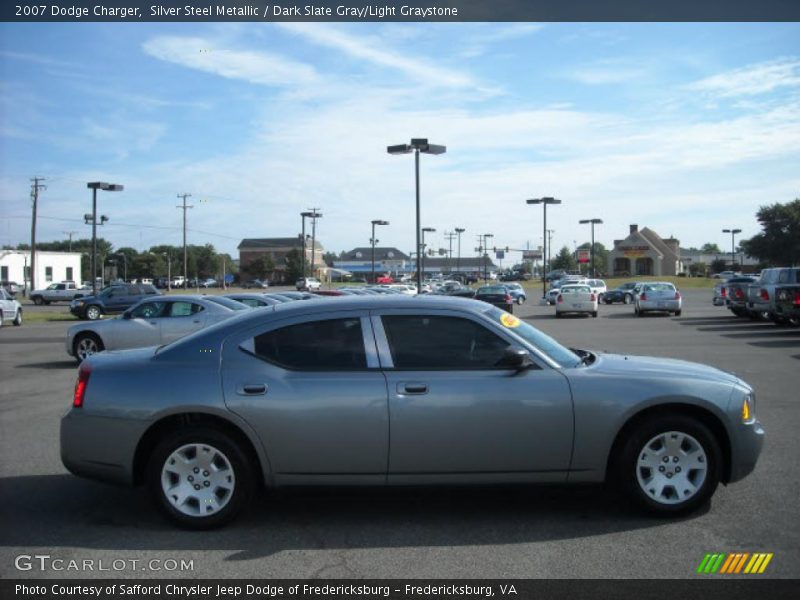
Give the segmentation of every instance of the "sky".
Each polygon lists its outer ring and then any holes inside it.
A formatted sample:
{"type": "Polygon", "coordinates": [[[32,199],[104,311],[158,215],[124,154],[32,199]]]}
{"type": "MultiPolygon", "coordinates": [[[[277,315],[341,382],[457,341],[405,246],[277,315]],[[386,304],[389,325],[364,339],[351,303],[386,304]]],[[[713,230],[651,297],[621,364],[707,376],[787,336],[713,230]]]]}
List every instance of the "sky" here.
{"type": "Polygon", "coordinates": [[[44,177],[47,188],[40,195],[37,240],[46,241],[92,235],[82,216],[92,208],[88,180],[124,184],[123,193],[99,193],[98,212],[110,217],[99,233],[117,247],[183,243],[178,194],[189,193],[188,241],[236,255],[242,238],[298,236],[302,211],[318,207],[317,238],[327,250],[338,252],[369,244],[372,219],[389,220],[378,232],[379,245],[413,251],[415,214],[413,155],[388,155],[385,148],[420,136],[448,147],[445,155],[421,155],[422,225],[438,230],[425,238],[431,247],[447,247],[445,233],[463,227],[462,255],[474,254],[478,234],[493,233],[492,245],[517,249],[542,245],[542,206],[526,206],[525,199],[552,195],[563,202],[547,209],[554,249],[589,241],[590,231],[579,219],[601,218],[594,237],[607,246],[627,236],[631,223],[680,239],[683,248],[711,242],[730,249],[730,236],[722,228],[741,228],[744,240],[760,231],[755,215],[760,205],[792,201],[800,193],[800,24],[539,23],[172,23],[0,23],[0,244],[30,243],[31,177],[44,177]]]}

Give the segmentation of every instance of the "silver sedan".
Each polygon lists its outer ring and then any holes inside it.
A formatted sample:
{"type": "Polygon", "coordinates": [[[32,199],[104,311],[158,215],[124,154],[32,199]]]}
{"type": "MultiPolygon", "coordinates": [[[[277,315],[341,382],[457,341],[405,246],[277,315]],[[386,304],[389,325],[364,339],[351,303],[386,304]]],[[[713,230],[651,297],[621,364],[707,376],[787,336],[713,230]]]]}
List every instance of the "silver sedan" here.
{"type": "Polygon", "coordinates": [[[704,365],[682,361],[571,350],[511,314],[482,302],[443,296],[390,295],[295,302],[252,310],[163,347],[95,355],[80,366],[72,407],[61,421],[61,455],[64,465],[76,475],[129,485],[147,484],[164,513],[185,528],[217,527],[235,518],[260,486],[327,485],[397,485],[532,482],[611,482],[643,508],[662,515],[682,515],[708,502],[719,483],[739,481],[754,469],[765,435],[756,415],[753,388],[736,376],[704,365]]]}
{"type": "Polygon", "coordinates": [[[680,316],[682,311],[682,301],[681,294],[672,283],[666,282],[654,282],[643,284],[635,299],[634,313],[640,317],[646,312],[660,312],[673,313],[677,316],[680,316]]]}
{"type": "Polygon", "coordinates": [[[249,310],[245,305],[230,299],[211,296],[189,295],[158,296],[145,299],[118,316],[110,319],[84,322],[69,328],[65,341],[65,351],[80,363],[89,356],[105,350],[116,350],[159,345],[169,343],[209,325],[233,316],[240,310],[249,310]]]}

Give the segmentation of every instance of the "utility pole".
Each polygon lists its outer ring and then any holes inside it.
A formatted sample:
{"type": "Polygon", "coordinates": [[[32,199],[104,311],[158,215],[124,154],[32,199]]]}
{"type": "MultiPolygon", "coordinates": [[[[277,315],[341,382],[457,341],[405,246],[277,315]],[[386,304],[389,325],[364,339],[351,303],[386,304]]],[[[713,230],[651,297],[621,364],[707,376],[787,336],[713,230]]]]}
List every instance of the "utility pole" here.
{"type": "Polygon", "coordinates": [[[74,231],[63,231],[65,232],[61,232],[69,237],[69,252],[72,252],[72,236],[76,233],[78,232],[74,231]]]}
{"type": "Polygon", "coordinates": [[[31,241],[31,259],[30,274],[31,290],[36,289],[36,234],[37,210],[39,191],[47,189],[47,187],[39,182],[46,180],[43,178],[35,177],[30,180],[33,182],[31,186],[32,210],[31,241]]]}
{"type": "Polygon", "coordinates": [[[453,241],[458,235],[454,232],[445,232],[445,237],[448,241],[449,245],[448,256],[448,272],[452,272],[452,249],[453,241]]]}
{"type": "Polygon", "coordinates": [[[183,208],[183,246],[184,262],[183,275],[184,279],[183,284],[184,290],[188,289],[188,262],[186,238],[187,210],[194,207],[186,204],[186,199],[192,195],[188,193],[178,194],[177,197],[182,199],[182,205],[178,205],[177,208],[183,208]]]}
{"type": "Polygon", "coordinates": [[[461,234],[465,232],[465,228],[455,228],[455,232],[457,236],[457,257],[456,272],[460,275],[460,269],[461,247],[461,234]]]}
{"type": "Polygon", "coordinates": [[[312,242],[311,265],[311,275],[313,278],[316,274],[315,269],[315,234],[316,222],[317,218],[322,217],[322,214],[318,212],[321,208],[316,207],[307,209],[311,212],[312,226],[312,242]]]}

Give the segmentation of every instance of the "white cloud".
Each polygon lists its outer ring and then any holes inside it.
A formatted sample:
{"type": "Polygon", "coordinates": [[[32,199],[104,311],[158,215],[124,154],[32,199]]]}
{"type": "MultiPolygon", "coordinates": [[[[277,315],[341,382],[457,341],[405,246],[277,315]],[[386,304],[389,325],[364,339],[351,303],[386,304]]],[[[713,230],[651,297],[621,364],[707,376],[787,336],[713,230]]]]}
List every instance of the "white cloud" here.
{"type": "Polygon", "coordinates": [[[214,40],[196,37],[160,36],[151,39],[144,43],[143,48],[146,53],[158,59],[227,78],[243,80],[256,84],[276,87],[309,86],[318,82],[319,77],[314,68],[306,64],[294,61],[269,53],[246,50],[238,50],[218,45],[214,40]]]}
{"type": "Polygon", "coordinates": [[[394,52],[386,49],[386,44],[379,39],[366,36],[355,36],[349,35],[339,28],[321,24],[284,22],[277,25],[283,30],[302,37],[316,44],[335,49],[350,56],[376,65],[393,69],[401,72],[412,79],[434,86],[462,88],[474,87],[478,84],[470,75],[451,69],[438,66],[424,60],[410,57],[407,48],[400,52],[394,52]]]}
{"type": "Polygon", "coordinates": [[[648,74],[648,68],[644,65],[634,64],[626,60],[601,60],[564,73],[567,78],[587,85],[603,85],[620,83],[643,78],[648,74]]]}
{"type": "Polygon", "coordinates": [[[794,58],[783,58],[778,60],[764,62],[714,75],[690,84],[685,88],[691,91],[698,91],[722,97],[753,96],[771,92],[779,88],[794,87],[800,86],[800,59],[794,58]]]}

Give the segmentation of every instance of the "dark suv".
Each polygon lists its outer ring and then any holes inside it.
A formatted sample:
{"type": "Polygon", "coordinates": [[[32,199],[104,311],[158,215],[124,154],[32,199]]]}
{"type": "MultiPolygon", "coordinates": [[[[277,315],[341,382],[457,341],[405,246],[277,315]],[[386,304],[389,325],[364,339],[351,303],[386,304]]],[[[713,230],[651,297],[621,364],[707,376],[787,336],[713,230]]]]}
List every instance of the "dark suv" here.
{"type": "Polygon", "coordinates": [[[73,300],[70,304],[70,312],[78,318],[92,320],[98,319],[104,314],[120,313],[147,297],[161,294],[153,285],[145,284],[120,284],[110,286],[105,288],[95,296],[86,296],[73,300]]]}

